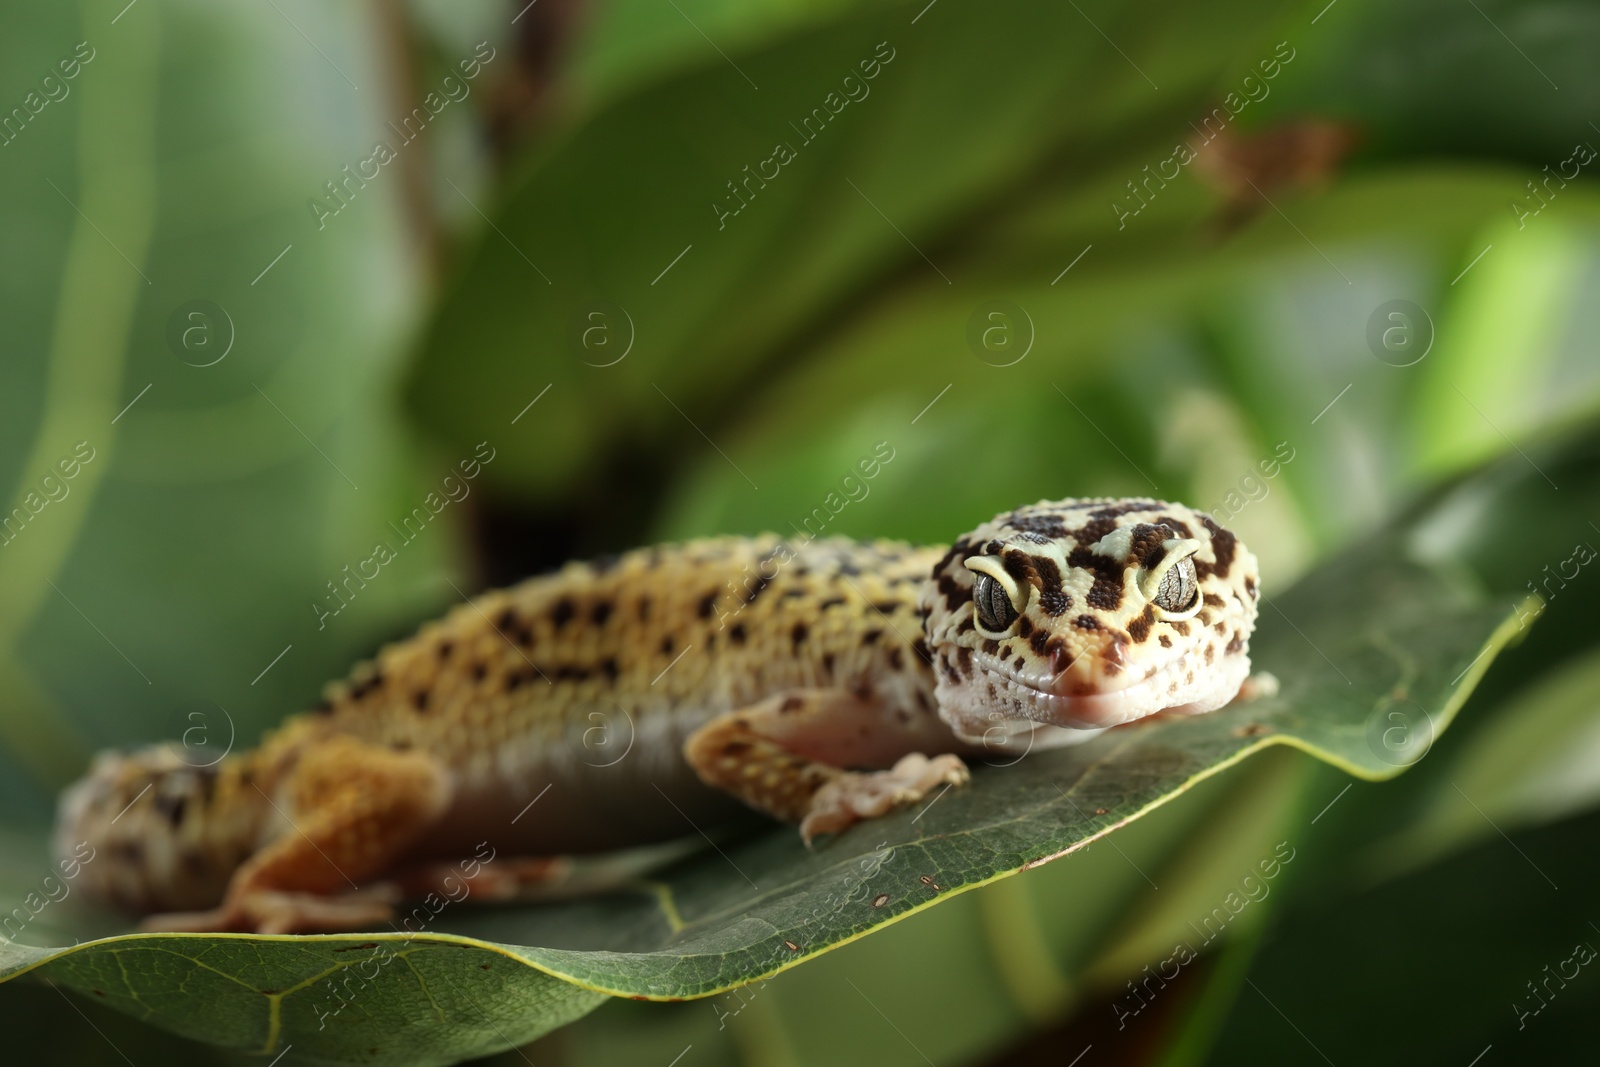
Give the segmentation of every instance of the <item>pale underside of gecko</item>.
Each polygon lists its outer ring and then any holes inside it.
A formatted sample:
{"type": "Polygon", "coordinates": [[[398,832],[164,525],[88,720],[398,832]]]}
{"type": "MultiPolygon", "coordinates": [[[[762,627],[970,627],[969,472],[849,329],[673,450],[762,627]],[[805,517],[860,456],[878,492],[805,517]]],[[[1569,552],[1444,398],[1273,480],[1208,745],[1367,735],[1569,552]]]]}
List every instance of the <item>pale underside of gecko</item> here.
{"type": "Polygon", "coordinates": [[[1210,517],[1178,504],[1145,499],[1074,499],[1018,507],[941,548],[837,539],[721,538],[637,550],[486,593],[360,665],[310,712],[291,718],[254,750],[197,768],[175,744],[103,755],[61,801],[56,847],[65,857],[87,841],[99,858],[81,873],[93,895],[169,929],[281,932],[346,929],[384,923],[400,895],[424,892],[449,862],[488,848],[521,861],[497,864],[490,897],[551,875],[556,857],[683,837],[751,808],[799,825],[808,842],[969,779],[963,756],[1024,752],[1077,742],[1157,713],[1202,714],[1234,700],[1250,675],[1248,647],[1259,595],[1255,557],[1210,517]]]}

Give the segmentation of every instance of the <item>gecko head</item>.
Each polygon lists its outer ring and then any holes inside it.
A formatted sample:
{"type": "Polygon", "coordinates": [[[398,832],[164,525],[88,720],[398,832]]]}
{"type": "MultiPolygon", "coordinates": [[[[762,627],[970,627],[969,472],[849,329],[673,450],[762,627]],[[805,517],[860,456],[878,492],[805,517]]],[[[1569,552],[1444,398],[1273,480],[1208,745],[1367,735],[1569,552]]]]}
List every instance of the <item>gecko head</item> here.
{"type": "Polygon", "coordinates": [[[1044,725],[1079,730],[1103,729],[1166,710],[1198,714],[1231,701],[1249,672],[1248,645],[1259,597],[1256,560],[1242,543],[1208,516],[1178,504],[1152,500],[1089,499],[1039,503],[1007,512],[957,540],[935,569],[921,599],[925,636],[934,667],[941,714],[964,740],[988,743],[1044,725]]]}
{"type": "Polygon", "coordinates": [[[73,864],[78,871],[75,883],[98,901],[134,913],[205,908],[219,902],[232,872],[254,849],[268,803],[247,781],[248,774],[230,759],[209,767],[186,763],[184,747],[169,743],[127,753],[101,752],[86,775],[62,794],[58,807],[53,849],[64,873],[73,864]]]}

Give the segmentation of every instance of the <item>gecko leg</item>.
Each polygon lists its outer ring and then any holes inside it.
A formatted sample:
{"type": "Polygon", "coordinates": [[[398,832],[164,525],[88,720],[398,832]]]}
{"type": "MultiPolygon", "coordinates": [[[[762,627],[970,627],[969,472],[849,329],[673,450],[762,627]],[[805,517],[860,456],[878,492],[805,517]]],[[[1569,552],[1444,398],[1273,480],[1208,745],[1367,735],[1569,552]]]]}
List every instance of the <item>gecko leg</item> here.
{"type": "Polygon", "coordinates": [[[221,905],[212,911],[150,916],[143,924],[146,929],[280,933],[339,930],[382,922],[391,916],[398,893],[386,883],[361,889],[359,883],[380,874],[445,811],[451,791],[442,769],[428,755],[370,745],[352,738],[332,738],[308,750],[287,776],[273,804],[286,819],[278,834],[235,872],[221,905]]]}
{"type": "MultiPolygon", "coordinates": [[[[717,717],[696,730],[683,746],[686,759],[703,781],[781,820],[799,823],[807,843],[818,834],[838,832],[859,821],[880,816],[897,806],[915,802],[940,784],[964,784],[970,776],[959,757],[949,753],[928,757],[918,750],[938,747],[941,738],[926,719],[904,719],[880,704],[841,690],[811,689],[778,694],[756,704],[717,717]],[[889,768],[864,772],[844,769],[851,766],[889,768]]],[[[952,744],[947,731],[943,743],[952,744]]]]}
{"type": "Polygon", "coordinates": [[[1242,684],[1234,702],[1243,703],[1274,696],[1278,693],[1280,686],[1279,680],[1271,672],[1258,671],[1248,676],[1242,684]]]}

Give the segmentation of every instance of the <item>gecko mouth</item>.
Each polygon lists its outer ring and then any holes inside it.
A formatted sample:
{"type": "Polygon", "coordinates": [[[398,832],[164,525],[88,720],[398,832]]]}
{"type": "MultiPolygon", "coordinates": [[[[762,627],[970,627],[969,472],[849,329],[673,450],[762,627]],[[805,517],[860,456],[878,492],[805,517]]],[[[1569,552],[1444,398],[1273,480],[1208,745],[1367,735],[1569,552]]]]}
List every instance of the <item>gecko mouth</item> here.
{"type": "Polygon", "coordinates": [[[1036,687],[1021,679],[1009,678],[1008,683],[1012,693],[1019,699],[1018,707],[1028,719],[1046,724],[1079,729],[1101,729],[1130,722],[1152,713],[1151,702],[1158,692],[1152,678],[1118,689],[1087,693],[1065,694],[1036,687]]]}
{"type": "Polygon", "coordinates": [[[1033,677],[974,656],[971,679],[955,688],[940,703],[949,702],[968,722],[986,713],[991,720],[997,711],[1004,719],[1020,719],[1069,729],[1099,730],[1132,722],[1161,711],[1200,712],[1219,706],[1208,700],[1188,700],[1184,657],[1179,656],[1159,666],[1152,675],[1130,679],[1130,683],[1115,688],[1095,687],[1085,690],[1083,676],[1072,677],[1067,673],[1033,677]]]}

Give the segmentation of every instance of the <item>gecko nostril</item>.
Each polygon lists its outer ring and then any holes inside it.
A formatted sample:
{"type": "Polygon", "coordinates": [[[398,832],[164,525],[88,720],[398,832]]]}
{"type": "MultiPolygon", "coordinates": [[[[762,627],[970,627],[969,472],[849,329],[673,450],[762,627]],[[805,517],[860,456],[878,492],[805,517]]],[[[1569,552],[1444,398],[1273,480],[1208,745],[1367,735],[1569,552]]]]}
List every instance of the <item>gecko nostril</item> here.
{"type": "Polygon", "coordinates": [[[1113,640],[1107,644],[1103,652],[1103,657],[1107,663],[1119,669],[1127,666],[1126,645],[1124,640],[1113,640]]]}

